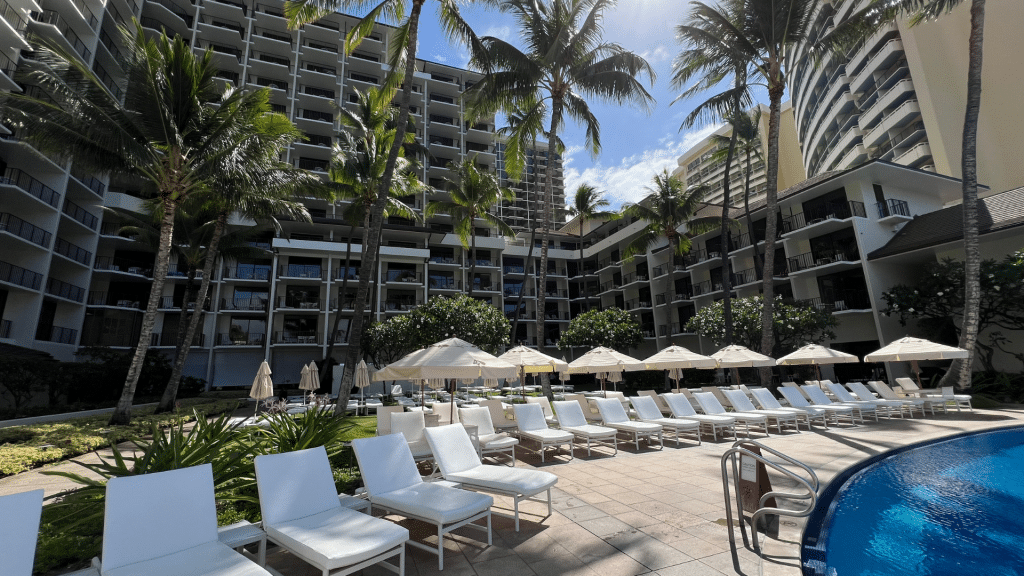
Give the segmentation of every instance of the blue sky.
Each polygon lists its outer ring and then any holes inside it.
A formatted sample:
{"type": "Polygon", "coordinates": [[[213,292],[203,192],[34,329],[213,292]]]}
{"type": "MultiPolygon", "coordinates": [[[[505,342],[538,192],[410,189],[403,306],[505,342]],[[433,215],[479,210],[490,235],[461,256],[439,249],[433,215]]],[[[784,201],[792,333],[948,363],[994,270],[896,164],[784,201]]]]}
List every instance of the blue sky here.
{"type": "MultiPolygon", "coordinates": [[[[680,131],[682,120],[692,109],[696,102],[679,101],[669,106],[679,93],[671,87],[671,63],[680,48],[674,37],[674,27],[684,20],[687,4],[680,0],[620,0],[615,8],[605,13],[604,34],[606,41],[614,42],[645,57],[658,73],[654,86],[646,86],[657,102],[650,116],[642,110],[592,102],[591,106],[601,125],[602,153],[595,159],[583,148],[583,131],[571,123],[562,137],[568,148],[565,160],[565,181],[567,198],[580,183],[589,183],[604,191],[613,205],[639,200],[646,195],[645,189],[653,176],[664,168],[673,169],[679,155],[714,130],[715,126],[698,126],[680,131]]],[[[420,58],[461,67],[466,65],[469,55],[464,47],[450,45],[438,28],[433,11],[437,4],[428,2],[423,13],[418,54],[420,58]]],[[[463,8],[463,15],[478,34],[496,36],[518,44],[517,33],[508,17],[499,13],[471,6],[463,8]]]]}

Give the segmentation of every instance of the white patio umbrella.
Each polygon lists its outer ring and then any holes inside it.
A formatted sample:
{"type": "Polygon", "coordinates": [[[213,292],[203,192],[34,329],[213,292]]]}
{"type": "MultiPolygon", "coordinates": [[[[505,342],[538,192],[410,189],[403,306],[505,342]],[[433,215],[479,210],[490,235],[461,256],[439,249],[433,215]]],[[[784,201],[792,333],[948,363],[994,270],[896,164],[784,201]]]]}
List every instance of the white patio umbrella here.
{"type": "Polygon", "coordinates": [[[360,389],[361,399],[365,402],[365,388],[370,385],[369,371],[364,359],[360,361],[356,368],[354,380],[355,386],[360,389]]]}
{"type": "Polygon", "coordinates": [[[549,356],[531,348],[523,346],[518,346],[497,357],[511,364],[518,368],[523,397],[525,398],[525,374],[549,373],[557,371],[566,371],[569,365],[562,360],[549,356]]]}
{"type": "MultiPolygon", "coordinates": [[[[310,391],[316,390],[320,387],[319,378],[319,374],[314,361],[308,365],[304,366],[302,370],[299,384],[299,388],[304,391],[310,391]]],[[[304,402],[305,400],[305,392],[304,393],[304,402]]]]}
{"type": "Polygon", "coordinates": [[[719,367],[717,361],[710,357],[695,353],[681,346],[672,345],[643,360],[645,368],[649,370],[668,370],[670,378],[677,383],[682,379],[682,369],[687,368],[712,369],[719,367]]]}
{"type": "Polygon", "coordinates": [[[271,377],[272,372],[267,361],[265,359],[259,367],[250,392],[249,396],[256,399],[256,411],[254,411],[254,416],[258,412],[259,402],[274,395],[273,388],[273,383],[271,377]]]}
{"type": "Polygon", "coordinates": [[[457,338],[451,338],[413,352],[382,369],[377,374],[385,379],[429,379],[433,378],[456,379],[499,378],[515,378],[517,371],[517,367],[482,350],[473,344],[457,338]]]}
{"type": "MultiPolygon", "coordinates": [[[[588,373],[592,374],[607,373],[609,379],[611,374],[620,374],[624,371],[637,371],[645,369],[643,362],[609,348],[603,347],[596,347],[567,365],[569,374],[578,373],[588,373]]],[[[602,390],[604,387],[604,379],[602,379],[602,390]]]]}
{"type": "Polygon", "coordinates": [[[932,360],[963,359],[969,356],[968,351],[960,348],[940,344],[919,338],[905,337],[892,342],[876,351],[864,356],[864,362],[891,362],[910,361],[918,381],[919,388],[921,386],[920,371],[917,364],[918,360],[932,360]]]}
{"type": "Polygon", "coordinates": [[[739,345],[731,345],[723,348],[710,356],[717,361],[719,368],[763,367],[770,367],[776,365],[776,361],[769,357],[739,345]]]}
{"type": "Polygon", "coordinates": [[[857,356],[816,344],[809,344],[776,360],[778,365],[814,365],[818,376],[818,380],[821,381],[820,365],[826,364],[851,363],[857,363],[861,360],[857,356]]]}

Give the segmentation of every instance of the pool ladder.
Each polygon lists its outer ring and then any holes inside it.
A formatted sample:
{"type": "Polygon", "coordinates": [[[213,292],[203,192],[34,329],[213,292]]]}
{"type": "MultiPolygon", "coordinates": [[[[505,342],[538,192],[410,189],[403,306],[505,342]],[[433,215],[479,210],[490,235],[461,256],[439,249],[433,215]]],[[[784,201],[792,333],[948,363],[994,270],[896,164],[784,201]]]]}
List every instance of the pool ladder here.
{"type": "Polygon", "coordinates": [[[749,545],[744,520],[745,520],[739,481],[742,460],[750,459],[765,465],[793,480],[801,487],[806,489],[806,492],[793,493],[777,491],[769,491],[761,497],[757,508],[750,517],[753,545],[754,551],[760,556],[761,552],[757,536],[758,520],[767,515],[772,515],[795,517],[806,517],[815,507],[817,502],[819,483],[817,476],[809,466],[763,444],[752,440],[742,440],[734,443],[731,448],[724,453],[721,460],[724,497],[730,544],[734,551],[736,546],[733,522],[732,504],[730,500],[730,467],[732,474],[735,500],[744,545],[749,545]],[[807,502],[805,507],[794,510],[764,506],[771,497],[807,502]],[[784,461],[782,463],[769,460],[763,455],[751,451],[749,447],[755,447],[784,461]],[[807,478],[796,473],[791,468],[799,469],[806,473],[807,478]]]}

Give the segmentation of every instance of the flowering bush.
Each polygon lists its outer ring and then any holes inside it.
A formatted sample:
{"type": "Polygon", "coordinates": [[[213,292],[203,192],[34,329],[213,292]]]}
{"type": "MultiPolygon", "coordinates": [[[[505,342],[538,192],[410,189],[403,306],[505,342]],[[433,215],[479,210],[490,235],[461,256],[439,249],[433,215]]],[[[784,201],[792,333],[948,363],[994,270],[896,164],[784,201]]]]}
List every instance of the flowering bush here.
{"type": "MultiPolygon", "coordinates": [[[[808,343],[820,342],[828,338],[835,338],[834,328],[839,324],[836,319],[828,310],[816,308],[807,302],[789,301],[777,296],[774,307],[774,319],[775,345],[772,356],[784,355],[808,343]]],[[[732,299],[733,331],[733,343],[759,351],[761,339],[762,296],[732,299]]],[[[719,344],[724,344],[725,332],[723,302],[719,301],[702,308],[686,323],[688,329],[719,344]]]]}
{"type": "Polygon", "coordinates": [[[576,316],[562,334],[556,346],[563,350],[570,347],[585,347],[589,348],[600,346],[611,348],[624,353],[631,347],[637,347],[644,339],[639,323],[633,315],[621,309],[612,307],[602,310],[592,310],[576,316]]]}
{"type": "Polygon", "coordinates": [[[367,329],[363,337],[362,348],[374,366],[379,369],[401,358],[410,352],[415,351],[413,339],[411,337],[411,315],[399,315],[382,322],[375,322],[367,329]]]}

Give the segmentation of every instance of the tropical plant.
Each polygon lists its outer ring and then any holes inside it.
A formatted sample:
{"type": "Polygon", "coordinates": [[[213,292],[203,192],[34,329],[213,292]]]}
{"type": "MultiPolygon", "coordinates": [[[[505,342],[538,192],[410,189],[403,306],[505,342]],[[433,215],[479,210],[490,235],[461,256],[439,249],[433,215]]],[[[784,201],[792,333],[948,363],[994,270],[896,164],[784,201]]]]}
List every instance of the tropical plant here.
{"type": "MultiPolygon", "coordinates": [[[[917,327],[929,338],[944,341],[953,338],[959,339],[964,329],[966,300],[965,295],[965,262],[948,258],[928,265],[917,275],[918,281],[913,284],[898,284],[883,292],[882,297],[887,306],[883,314],[897,316],[904,327],[910,320],[917,320],[917,327]]],[[[989,334],[989,342],[976,341],[980,359],[986,371],[994,371],[993,356],[1000,348],[1024,361],[1015,345],[1005,349],[1007,341],[1003,333],[994,329],[1013,331],[1024,330],[1024,252],[1017,252],[999,260],[989,259],[982,261],[980,282],[982,295],[978,317],[978,331],[989,334]]]]}
{"type": "Polygon", "coordinates": [[[569,215],[576,219],[579,226],[580,250],[580,265],[582,266],[584,256],[583,237],[585,233],[586,224],[591,221],[598,220],[615,220],[622,216],[616,211],[603,210],[611,205],[603,196],[601,192],[591,185],[584,183],[578,186],[572,202],[569,206],[569,215]]]}
{"type": "Polygon", "coordinates": [[[214,78],[218,68],[211,51],[196,54],[187,41],[177,36],[173,41],[164,35],[151,39],[137,22],[133,31],[123,31],[125,55],[122,65],[128,80],[124,104],[120,103],[85,62],[52,40],[34,38],[32,52],[23,59],[16,78],[24,85],[35,86],[40,90],[4,93],[0,105],[3,122],[23,133],[25,138],[40,150],[73,160],[79,168],[94,173],[140,178],[147,183],[161,208],[160,239],[153,270],[153,281],[132,365],[111,420],[111,424],[128,423],[140,370],[148,348],[169,263],[175,212],[189,197],[209,190],[214,175],[243,173],[257,160],[246,155],[252,148],[245,143],[258,135],[262,128],[288,120],[269,112],[269,89],[246,93],[223,88],[214,78]]]}
{"type": "MultiPolygon", "coordinates": [[[[382,0],[366,12],[364,17],[346,33],[345,50],[350,55],[365,38],[371,34],[379,18],[399,23],[392,33],[389,44],[388,67],[390,71],[385,80],[385,88],[403,87],[395,127],[396,133],[406,134],[413,91],[420,15],[426,0],[411,0],[411,6],[406,19],[406,0],[382,0]]],[[[369,289],[369,280],[375,265],[384,215],[404,140],[396,137],[391,143],[386,159],[376,198],[371,206],[368,242],[362,245],[363,255],[359,272],[360,278],[356,293],[356,303],[366,302],[369,289]]],[[[373,3],[362,0],[285,0],[284,9],[290,27],[296,28],[344,8],[358,9],[373,3]]],[[[457,0],[438,0],[438,16],[447,37],[475,46],[478,42],[472,30],[460,15],[457,0]]],[[[339,399],[339,415],[344,413],[348,394],[360,352],[358,346],[349,346],[339,399]]],[[[349,332],[350,341],[359,342],[363,338],[364,314],[355,314],[349,332]]]]}
{"type": "Polygon", "coordinates": [[[467,292],[471,298],[476,279],[475,268],[477,263],[476,254],[476,220],[480,219],[497,230],[500,235],[510,237],[516,235],[511,227],[490,211],[500,201],[515,201],[515,195],[512,191],[500,187],[497,177],[492,173],[480,170],[477,166],[477,155],[463,159],[456,169],[457,177],[452,179],[446,177],[449,200],[432,201],[426,206],[425,217],[430,217],[440,214],[448,214],[455,223],[454,229],[464,248],[470,248],[470,265],[467,292]]]}
{"type": "Polygon", "coordinates": [[[335,418],[332,410],[322,409],[310,409],[298,415],[283,413],[269,414],[265,416],[266,427],[251,427],[251,451],[255,455],[282,453],[324,446],[330,458],[343,451],[345,434],[353,428],[354,424],[344,419],[335,418]]]}
{"type": "Polygon", "coordinates": [[[643,342],[643,334],[635,316],[617,307],[611,307],[601,310],[590,310],[579,315],[570,322],[568,328],[563,332],[556,346],[561,350],[577,347],[591,348],[601,346],[611,348],[625,353],[630,348],[635,348],[643,342]]]}
{"type": "MultiPolygon", "coordinates": [[[[750,214],[750,200],[752,192],[750,188],[750,182],[753,170],[753,161],[763,162],[762,151],[759,129],[762,115],[760,107],[755,107],[748,112],[741,112],[728,118],[732,133],[735,137],[736,154],[743,157],[745,164],[742,169],[743,179],[743,193],[744,223],[750,243],[755,247],[753,254],[755,277],[760,278],[763,269],[761,255],[756,248],[757,243],[750,214]]],[[[728,137],[713,134],[712,140],[721,146],[726,144],[728,137]]],[[[711,158],[724,159],[725,150],[719,150],[711,158]]]]}
{"type": "MultiPolygon", "coordinates": [[[[782,0],[778,2],[765,2],[761,0],[725,0],[714,6],[693,1],[688,23],[678,30],[687,36],[690,50],[704,51],[707,56],[692,68],[691,73],[721,80],[738,71],[737,64],[741,62],[746,84],[760,83],[767,88],[769,99],[768,148],[766,170],[766,212],[770,215],[777,213],[779,138],[782,99],[784,95],[789,70],[809,59],[816,60],[829,51],[841,51],[891,19],[894,9],[886,2],[869,2],[855,7],[823,34],[815,34],[813,28],[817,11],[823,0],[782,0]]],[[[773,308],[776,301],[772,274],[762,273],[763,306],[760,350],[767,355],[774,349],[773,308]]],[[[774,270],[777,223],[775,218],[768,217],[766,224],[763,270],[774,270]]],[[[761,376],[767,381],[769,370],[764,369],[761,376]]]]}
{"type": "Polygon", "coordinates": [[[410,333],[408,337],[413,350],[425,347],[448,338],[459,338],[475,345],[483,350],[492,354],[498,354],[509,342],[510,324],[501,311],[487,302],[471,298],[464,294],[459,294],[453,297],[433,297],[425,304],[414,308],[410,314],[410,333]]]}
{"type": "MultiPolygon", "coordinates": [[[[494,37],[480,37],[481,50],[474,50],[470,62],[485,72],[484,78],[465,93],[470,116],[489,114],[497,110],[518,115],[519,119],[512,127],[506,150],[507,169],[515,178],[521,173],[527,148],[537,133],[544,133],[548,141],[542,221],[541,260],[538,273],[537,328],[539,342],[545,333],[546,278],[552,210],[554,163],[564,147],[560,137],[567,116],[586,127],[586,149],[595,157],[601,148],[599,123],[585,98],[590,97],[618,104],[633,104],[650,111],[654,100],[637,78],[646,75],[654,82],[655,71],[642,57],[615,44],[603,40],[601,23],[604,11],[614,5],[614,0],[501,0],[500,11],[512,14],[526,50],[522,51],[507,41],[494,37]]],[[[545,395],[551,394],[545,383],[545,395]]]]}
{"type": "MultiPolygon", "coordinates": [[[[395,176],[390,179],[389,191],[380,217],[397,216],[413,220],[420,219],[414,209],[399,199],[413,195],[423,189],[415,174],[418,163],[412,153],[417,151],[414,129],[402,132],[402,138],[398,138],[397,113],[390,103],[395,90],[372,88],[364,93],[357,91],[357,107],[355,111],[342,107],[337,108],[341,124],[345,127],[332,149],[332,157],[328,172],[333,183],[336,198],[349,201],[342,212],[342,219],[354,227],[362,225],[362,249],[359,282],[354,303],[355,316],[348,332],[352,344],[360,343],[362,330],[356,331],[355,324],[360,323],[365,316],[368,290],[359,291],[375,273],[377,253],[368,251],[374,233],[372,220],[381,184],[386,176],[390,150],[397,140],[401,145],[393,167],[395,176]],[[370,266],[367,272],[363,267],[369,262],[370,266]]],[[[332,328],[329,334],[328,347],[320,375],[321,384],[326,381],[336,341],[350,276],[352,240],[351,231],[347,246],[343,278],[332,328]]],[[[349,386],[343,385],[338,401],[347,406],[349,386]]],[[[349,361],[352,356],[351,349],[359,350],[359,346],[350,346],[349,361]]],[[[375,246],[379,249],[379,240],[375,246]]]]}
{"type": "MultiPolygon", "coordinates": [[[[834,330],[838,324],[836,317],[827,309],[815,307],[810,302],[785,300],[777,295],[774,309],[773,327],[776,332],[775,347],[769,355],[775,357],[789,353],[806,344],[835,338],[834,330]]],[[[755,349],[761,341],[761,330],[760,317],[762,308],[761,295],[735,299],[733,303],[733,343],[755,349]]],[[[725,328],[723,304],[719,301],[701,308],[686,324],[686,329],[721,345],[725,344],[725,328]]]]}

